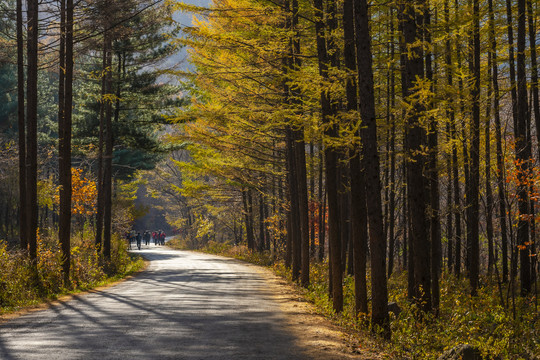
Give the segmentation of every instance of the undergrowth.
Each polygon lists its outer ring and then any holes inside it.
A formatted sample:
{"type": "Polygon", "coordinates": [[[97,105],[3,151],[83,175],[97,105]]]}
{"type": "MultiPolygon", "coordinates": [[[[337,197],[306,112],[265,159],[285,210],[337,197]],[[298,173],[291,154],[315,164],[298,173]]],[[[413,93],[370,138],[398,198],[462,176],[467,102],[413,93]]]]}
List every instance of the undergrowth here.
{"type": "MultiPolygon", "coordinates": [[[[401,359],[437,359],[444,351],[460,344],[470,344],[478,347],[486,358],[515,359],[540,359],[540,312],[536,309],[534,296],[527,298],[516,297],[515,307],[516,311],[514,320],[512,301],[507,284],[502,287],[504,306],[496,283],[486,278],[476,297],[471,297],[468,279],[445,274],[440,279],[441,298],[440,313],[437,317],[432,314],[420,314],[419,310],[407,298],[407,273],[403,272],[394,275],[388,280],[389,300],[397,302],[402,311],[397,317],[390,313],[392,334],[392,340],[387,342],[369,332],[368,325],[369,314],[361,314],[356,318],[354,308],[354,278],[348,275],[344,280],[344,311],[337,315],[333,310],[331,300],[328,295],[328,263],[311,263],[310,274],[310,287],[301,290],[306,298],[315,305],[319,312],[329,318],[355,336],[360,347],[366,344],[377,347],[382,358],[401,359]]],[[[268,253],[262,254],[250,251],[244,246],[236,246],[211,241],[199,250],[209,253],[232,257],[265,266],[271,266],[277,274],[290,280],[292,272],[284,266],[282,261],[276,260],[268,253]]],[[[187,248],[186,243],[178,239],[169,245],[179,248],[187,248]]],[[[368,296],[370,298],[368,274],[368,296]]]]}
{"type": "Polygon", "coordinates": [[[27,306],[35,305],[48,300],[53,300],[62,295],[83,291],[115,281],[139,270],[145,265],[141,257],[132,255],[127,252],[126,244],[117,236],[113,236],[111,247],[111,258],[107,261],[102,260],[98,255],[92,237],[82,234],[72,238],[70,281],[68,287],[64,286],[61,262],[61,252],[57,240],[50,238],[38,238],[38,254],[37,263],[33,264],[22,251],[9,249],[4,241],[0,241],[0,314],[12,312],[27,306]]]}

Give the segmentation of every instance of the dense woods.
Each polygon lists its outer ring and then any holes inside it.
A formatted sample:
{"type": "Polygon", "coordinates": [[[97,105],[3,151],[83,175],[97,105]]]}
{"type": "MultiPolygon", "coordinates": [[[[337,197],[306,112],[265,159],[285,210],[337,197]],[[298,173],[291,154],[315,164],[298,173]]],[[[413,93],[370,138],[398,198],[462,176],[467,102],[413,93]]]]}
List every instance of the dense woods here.
{"type": "MultiPolygon", "coordinates": [[[[491,356],[531,358],[539,354],[537,221],[540,184],[540,105],[538,86],[538,36],[539,4],[531,0],[389,0],[214,0],[208,8],[171,1],[58,0],[45,2],[5,0],[1,2],[0,97],[0,143],[0,236],[10,246],[0,246],[0,264],[24,263],[32,288],[47,281],[42,265],[48,250],[56,254],[63,275],[56,286],[70,287],[81,270],[75,265],[82,247],[93,260],[91,267],[101,274],[115,269],[126,246],[117,240],[149,209],[136,205],[145,195],[177,232],[179,241],[192,248],[230,248],[277,263],[283,262],[288,274],[330,313],[357,329],[367,328],[393,343],[392,351],[399,356],[427,359],[459,343],[471,342],[491,356]],[[163,61],[186,45],[192,67],[183,71],[166,68],[163,61]],[[182,27],[171,19],[176,10],[195,14],[194,25],[182,27]],[[403,311],[389,311],[389,302],[397,302],[403,311]]],[[[0,305],[9,307],[9,299],[0,294],[0,305]]],[[[0,291],[7,287],[7,277],[0,277],[0,291]]]]}
{"type": "MultiPolygon", "coordinates": [[[[488,296],[502,313],[518,322],[537,314],[538,257],[536,249],[538,146],[537,114],[537,39],[538,3],[528,1],[389,1],[338,0],[229,1],[214,1],[210,8],[178,4],[182,10],[196,13],[198,21],[180,42],[191,47],[190,59],[196,68],[183,74],[193,86],[192,104],[173,119],[179,124],[174,137],[190,156],[176,161],[182,177],[161,186],[178,188],[178,201],[189,206],[179,227],[192,246],[215,248],[221,243],[246,244],[248,249],[278,259],[283,257],[293,279],[313,293],[321,283],[313,272],[324,268],[327,290],[333,312],[348,312],[353,301],[356,315],[370,314],[372,329],[390,339],[392,332],[404,336],[395,318],[388,318],[387,299],[404,301],[411,316],[445,324],[452,318],[452,301],[477,302],[476,316],[488,310],[480,305],[488,296]]],[[[481,340],[477,342],[487,352],[496,350],[481,340]]],[[[538,334],[538,322],[533,320],[530,334],[538,334]]],[[[538,343],[533,340],[528,351],[538,352],[538,343]]],[[[500,354],[516,351],[510,343],[500,354]]]]}
{"type": "Polygon", "coordinates": [[[127,254],[127,244],[120,238],[131,226],[137,211],[134,201],[135,188],[131,181],[137,171],[154,167],[166,150],[157,139],[166,113],[181,101],[176,86],[157,80],[163,70],[158,65],[177,50],[169,39],[177,33],[176,26],[171,20],[171,6],[149,1],[132,1],[119,4],[102,0],[77,2],[66,0],[44,2],[7,0],[1,2],[1,71],[3,79],[0,140],[2,156],[1,172],[0,264],[4,272],[0,278],[0,304],[2,311],[62,292],[94,285],[109,277],[128,272],[142,265],[127,254]]]}

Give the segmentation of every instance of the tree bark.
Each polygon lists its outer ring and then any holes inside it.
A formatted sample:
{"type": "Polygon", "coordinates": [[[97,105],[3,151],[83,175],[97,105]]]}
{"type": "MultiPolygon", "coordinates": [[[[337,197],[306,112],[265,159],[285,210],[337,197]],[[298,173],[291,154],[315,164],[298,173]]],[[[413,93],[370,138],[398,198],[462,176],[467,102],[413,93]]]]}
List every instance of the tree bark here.
{"type": "Polygon", "coordinates": [[[492,84],[492,53],[488,51],[488,75],[487,98],[486,112],[485,129],[485,182],[486,211],[485,215],[486,227],[486,234],[488,242],[488,275],[492,275],[495,259],[494,255],[493,212],[493,195],[491,185],[491,111],[492,107],[491,103],[493,95],[492,84]]]}
{"type": "MultiPolygon", "coordinates": [[[[340,225],[338,183],[337,172],[337,150],[331,146],[326,145],[324,153],[325,161],[326,188],[328,203],[328,225],[330,265],[333,307],[336,312],[342,312],[343,307],[342,267],[341,260],[340,225]]],[[[326,82],[328,79],[328,63],[329,59],[325,35],[326,31],[326,26],[323,17],[324,17],[323,0],[314,0],[316,36],[319,70],[320,75],[326,82]]],[[[324,87],[321,91],[321,110],[322,122],[326,125],[325,136],[329,138],[336,137],[337,133],[336,125],[330,123],[335,112],[331,102],[330,95],[324,87]]],[[[331,50],[335,50],[332,45],[328,45],[331,50]]],[[[337,14],[328,14],[331,17],[337,14]]]]}
{"type": "MultiPolygon", "coordinates": [[[[354,264],[353,267],[355,283],[355,309],[357,316],[361,313],[368,314],[366,274],[367,226],[367,215],[364,171],[361,166],[361,150],[358,144],[350,151],[349,159],[351,196],[351,212],[350,216],[351,226],[351,240],[354,264]]],[[[354,0],[345,0],[343,10],[344,46],[344,59],[345,65],[349,73],[346,84],[347,110],[355,113],[358,109],[357,86],[355,77],[356,67],[355,33],[354,24],[354,0]]]]}
{"type": "MultiPolygon", "coordinates": [[[[435,116],[430,116],[429,121],[429,133],[428,138],[429,154],[428,165],[429,173],[430,205],[429,217],[430,223],[431,259],[432,306],[437,314],[438,312],[440,299],[439,280],[441,257],[441,242],[439,186],[438,159],[438,136],[437,121],[435,116]]],[[[429,1],[426,1],[424,11],[424,40],[427,44],[425,52],[425,71],[426,77],[430,84],[431,91],[434,92],[434,81],[433,74],[432,55],[429,49],[431,42],[431,14],[429,1]]],[[[430,110],[432,106],[431,101],[428,104],[430,110]]]]}
{"type": "Polygon", "coordinates": [[[423,23],[423,15],[415,11],[416,6],[423,6],[423,1],[403,2],[400,10],[401,20],[401,26],[406,48],[410,50],[410,55],[405,56],[404,78],[402,80],[402,86],[408,102],[412,102],[412,109],[407,116],[406,120],[407,130],[405,138],[405,146],[407,166],[407,182],[408,204],[411,228],[410,234],[411,244],[408,251],[413,251],[415,291],[414,297],[420,309],[427,312],[432,309],[431,294],[431,268],[430,264],[431,250],[426,223],[426,208],[425,179],[423,173],[425,159],[421,149],[425,146],[425,131],[419,121],[420,114],[423,110],[418,103],[410,98],[413,94],[416,80],[424,77],[421,27],[423,23]]]}
{"type": "Polygon", "coordinates": [[[27,211],[26,172],[26,149],[25,112],[24,61],[23,17],[22,0],[17,0],[16,5],[16,26],[17,48],[17,106],[18,128],[18,142],[19,188],[19,239],[21,249],[26,251],[28,247],[27,216],[27,211]]]}
{"type": "Polygon", "coordinates": [[[384,337],[390,338],[391,333],[388,312],[388,295],[386,273],[386,240],[384,231],[381,195],[380,167],[377,142],[377,130],[372,62],[371,41],[369,27],[369,20],[368,5],[366,0],[354,0],[355,18],[358,82],[358,91],[360,102],[360,116],[364,125],[361,131],[363,146],[363,161],[366,184],[366,193],[370,194],[370,200],[367,205],[369,229],[369,236],[371,255],[372,307],[372,327],[382,329],[384,337]]]}
{"type": "Polygon", "coordinates": [[[526,35],[525,26],[525,13],[526,9],[525,0],[518,0],[518,21],[517,44],[517,129],[515,129],[516,147],[516,157],[519,163],[518,174],[519,183],[518,186],[518,205],[519,215],[517,239],[520,262],[520,276],[521,294],[526,296],[531,290],[531,282],[529,248],[529,223],[528,219],[529,211],[528,177],[529,163],[531,155],[531,145],[526,133],[528,117],[527,87],[525,57],[525,39],[526,35]]]}
{"type": "MultiPolygon", "coordinates": [[[[104,167],[103,172],[103,214],[103,255],[105,259],[109,259],[111,251],[112,214],[112,176],[113,145],[114,140],[113,136],[112,117],[112,99],[105,99],[105,117],[104,121],[105,143],[105,150],[103,164],[104,167]]],[[[112,84],[112,38],[107,35],[105,39],[106,67],[106,71],[105,75],[106,81],[106,94],[109,96],[113,95],[112,84]]]]}
{"type": "Polygon", "coordinates": [[[37,118],[38,96],[38,37],[39,33],[38,28],[39,23],[38,18],[39,13],[37,0],[28,0],[27,3],[27,59],[28,63],[27,68],[27,112],[26,145],[27,149],[26,154],[26,178],[27,182],[26,186],[27,198],[26,210],[28,218],[28,234],[29,256],[32,261],[37,261],[37,240],[38,218],[37,189],[37,118]]]}
{"type": "Polygon", "coordinates": [[[501,237],[502,277],[503,282],[506,282],[508,278],[508,244],[506,218],[506,200],[504,184],[505,184],[505,172],[503,160],[502,141],[500,113],[500,96],[498,78],[498,71],[497,48],[495,33],[495,26],[493,4],[493,0],[488,0],[489,24],[489,38],[490,46],[489,50],[491,54],[492,62],[493,103],[493,112],[495,124],[496,150],[497,173],[498,203],[499,213],[498,220],[500,228],[501,237]]]}
{"type": "Polygon", "coordinates": [[[513,24],[512,7],[513,6],[511,0],[506,0],[507,24],[508,53],[508,57],[510,78],[510,88],[512,107],[513,120],[514,128],[518,128],[517,121],[518,116],[517,111],[517,106],[516,73],[515,63],[514,46],[513,24]]]}
{"type": "MultiPolygon", "coordinates": [[[[455,243],[453,227],[454,209],[454,204],[452,200],[453,190],[453,170],[454,161],[457,161],[457,154],[452,127],[455,127],[455,113],[452,104],[449,104],[448,113],[448,123],[447,127],[448,139],[451,144],[452,153],[448,156],[447,165],[448,179],[449,177],[447,202],[448,206],[447,223],[447,236],[448,240],[447,253],[447,264],[449,272],[453,271],[454,253],[454,245],[455,243]],[[454,152],[456,152],[455,159],[454,158],[454,152]]],[[[453,85],[453,77],[452,52],[450,34],[450,20],[449,1],[445,0],[444,5],[444,14],[445,30],[448,36],[445,42],[445,69],[446,81],[449,88],[452,89],[453,85]]],[[[456,235],[457,233],[457,229],[461,225],[456,221],[456,235]]],[[[454,165],[457,172],[457,164],[454,165]]]]}
{"type": "Polygon", "coordinates": [[[472,34],[473,40],[473,67],[471,92],[472,102],[471,145],[470,148],[471,153],[470,182],[470,198],[467,202],[470,209],[468,223],[470,235],[470,252],[468,260],[469,268],[469,276],[471,288],[471,293],[474,297],[477,293],[479,274],[479,208],[480,148],[480,77],[481,73],[480,62],[480,19],[479,0],[473,0],[473,30],[472,34]]]}
{"type": "Polygon", "coordinates": [[[59,240],[62,251],[62,265],[64,277],[64,286],[69,286],[70,262],[70,254],[71,246],[70,241],[71,219],[72,182],[71,175],[71,137],[72,115],[72,94],[73,72],[73,0],[61,0],[61,30],[59,84],[59,171],[60,193],[59,222],[59,240]]]}

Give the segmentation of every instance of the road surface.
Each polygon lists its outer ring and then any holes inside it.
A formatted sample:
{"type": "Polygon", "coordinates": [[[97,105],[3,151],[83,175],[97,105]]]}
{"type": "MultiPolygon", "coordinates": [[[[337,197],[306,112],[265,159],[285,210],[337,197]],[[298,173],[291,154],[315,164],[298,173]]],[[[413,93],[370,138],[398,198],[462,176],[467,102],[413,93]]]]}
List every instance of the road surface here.
{"type": "Polygon", "coordinates": [[[174,250],[152,245],[143,247],[140,253],[151,262],[147,270],[135,277],[105,290],[80,296],[47,309],[27,314],[0,325],[0,360],[51,359],[208,359],[305,359],[309,358],[294,342],[278,304],[272,300],[272,295],[263,277],[251,267],[230,259],[203,254],[174,250]]]}

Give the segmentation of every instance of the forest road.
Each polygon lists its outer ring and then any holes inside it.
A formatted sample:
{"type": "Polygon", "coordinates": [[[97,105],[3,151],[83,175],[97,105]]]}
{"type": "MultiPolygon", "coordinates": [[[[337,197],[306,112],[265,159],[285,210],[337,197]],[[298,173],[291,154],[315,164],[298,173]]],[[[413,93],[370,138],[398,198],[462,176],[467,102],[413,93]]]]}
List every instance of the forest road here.
{"type": "Polygon", "coordinates": [[[32,312],[0,325],[0,360],[50,359],[230,359],[309,359],[313,357],[297,345],[287,323],[286,315],[280,309],[280,304],[273,299],[272,288],[263,275],[252,267],[232,259],[150,245],[144,246],[140,253],[151,262],[149,267],[141,274],[104,290],[78,296],[71,300],[59,303],[46,310],[32,312]]]}

